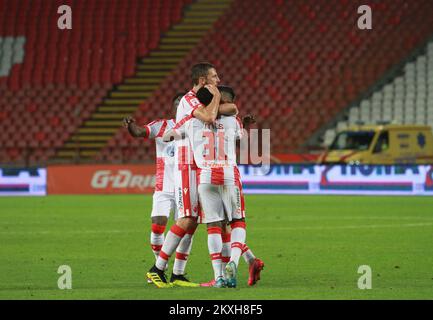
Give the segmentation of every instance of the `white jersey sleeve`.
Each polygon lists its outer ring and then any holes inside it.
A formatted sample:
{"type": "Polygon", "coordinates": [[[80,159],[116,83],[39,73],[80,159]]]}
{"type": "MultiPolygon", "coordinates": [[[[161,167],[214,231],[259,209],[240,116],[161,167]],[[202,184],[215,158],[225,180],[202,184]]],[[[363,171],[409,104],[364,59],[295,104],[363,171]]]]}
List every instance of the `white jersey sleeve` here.
{"type": "Polygon", "coordinates": [[[164,132],[166,125],[167,127],[166,120],[160,119],[162,120],[157,120],[153,121],[143,127],[146,129],[147,134],[147,138],[153,139],[161,135],[161,132],[164,132]]]}
{"type": "Polygon", "coordinates": [[[187,133],[187,129],[193,118],[191,115],[183,118],[182,120],[175,124],[174,128],[173,126],[173,131],[174,131],[176,135],[185,137],[187,133]]]}
{"type": "Polygon", "coordinates": [[[235,117],[236,121],[236,138],[238,139],[242,139],[244,132],[243,124],[242,123],[239,117],[235,117]]]}
{"type": "Polygon", "coordinates": [[[193,114],[194,110],[203,105],[198,99],[196,96],[195,92],[191,90],[182,98],[178,106],[176,116],[176,121],[177,123],[187,116],[193,116],[193,114]]]}
{"type": "Polygon", "coordinates": [[[164,192],[174,192],[174,142],[163,142],[163,134],[174,127],[175,123],[173,119],[168,120],[164,119],[160,120],[155,120],[144,126],[146,133],[146,138],[153,139],[155,140],[156,154],[156,163],[155,186],[155,192],[163,191],[164,192]]]}

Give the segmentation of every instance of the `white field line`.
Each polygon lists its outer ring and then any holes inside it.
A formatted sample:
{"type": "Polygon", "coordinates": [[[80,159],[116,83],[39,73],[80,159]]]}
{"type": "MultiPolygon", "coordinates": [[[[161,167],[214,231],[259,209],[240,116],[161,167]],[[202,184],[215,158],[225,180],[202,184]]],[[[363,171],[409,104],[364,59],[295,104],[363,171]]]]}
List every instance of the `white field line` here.
{"type": "MultiPolygon", "coordinates": [[[[292,231],[301,230],[326,230],[349,229],[370,229],[393,228],[409,228],[426,227],[433,226],[433,222],[422,222],[418,223],[394,224],[349,225],[337,226],[312,226],[290,227],[281,227],[259,228],[266,230],[294,230],[292,231]]],[[[122,234],[141,233],[145,233],[147,230],[120,230],[117,229],[113,230],[62,230],[54,231],[56,230],[34,231],[0,231],[0,235],[30,234],[34,235],[57,234],[63,234],[67,235],[76,234],[122,234]]]]}
{"type": "Polygon", "coordinates": [[[146,230],[67,230],[61,229],[63,230],[52,230],[34,231],[30,230],[12,231],[0,231],[0,235],[5,234],[3,235],[11,234],[9,235],[20,234],[32,234],[36,235],[53,234],[65,234],[69,235],[74,234],[114,234],[112,233],[120,234],[139,233],[146,232],[146,230]]]}
{"type": "MultiPolygon", "coordinates": [[[[293,216],[285,217],[283,214],[279,217],[283,216],[285,220],[293,221],[322,220],[362,220],[366,221],[371,220],[394,220],[397,222],[400,220],[408,220],[413,221],[417,220],[426,221],[433,221],[433,217],[419,216],[314,216],[310,215],[300,216],[293,216]]],[[[33,226],[35,225],[42,226],[47,224],[45,222],[37,221],[22,221],[16,222],[0,221],[0,226],[18,226],[16,225],[25,226],[30,224],[33,226]]],[[[260,215],[254,214],[255,218],[260,215]]],[[[121,221],[118,222],[121,223],[121,221]]]]}
{"type": "Polygon", "coordinates": [[[383,224],[361,225],[354,225],[332,226],[316,226],[294,227],[279,227],[265,228],[263,229],[276,230],[295,230],[293,231],[300,230],[325,230],[348,229],[370,229],[393,228],[411,228],[424,227],[433,226],[433,222],[429,223],[418,223],[396,224],[383,224]]]}
{"type": "Polygon", "coordinates": [[[409,220],[413,221],[416,220],[420,220],[433,221],[433,216],[431,217],[404,216],[400,217],[401,216],[301,216],[297,217],[284,217],[284,219],[291,220],[301,221],[306,220],[366,220],[364,221],[373,220],[393,220],[397,221],[402,220],[409,220]]]}

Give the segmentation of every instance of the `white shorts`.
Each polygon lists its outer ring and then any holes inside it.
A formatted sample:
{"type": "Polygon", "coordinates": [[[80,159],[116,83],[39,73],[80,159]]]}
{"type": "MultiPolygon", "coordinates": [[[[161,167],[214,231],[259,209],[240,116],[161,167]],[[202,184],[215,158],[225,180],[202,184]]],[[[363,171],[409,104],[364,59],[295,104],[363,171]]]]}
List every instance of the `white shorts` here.
{"type": "Polygon", "coordinates": [[[211,223],[226,220],[230,222],[234,219],[240,219],[245,218],[244,201],[242,191],[238,186],[232,185],[199,184],[198,191],[201,207],[201,223],[211,223]]]}
{"type": "Polygon", "coordinates": [[[200,209],[198,204],[198,200],[196,174],[196,170],[191,169],[190,165],[184,165],[182,170],[175,169],[174,177],[175,193],[175,199],[178,212],[178,218],[191,217],[198,218],[198,222],[200,222],[200,209]]]}
{"type": "Polygon", "coordinates": [[[168,218],[173,211],[174,220],[177,220],[177,208],[176,208],[174,192],[155,191],[153,195],[153,201],[151,217],[160,216],[164,216],[168,218]]]}
{"type": "Polygon", "coordinates": [[[225,207],[227,219],[230,223],[233,220],[237,220],[245,218],[245,204],[244,197],[241,185],[228,185],[224,186],[223,195],[223,200],[225,204],[225,207]]]}

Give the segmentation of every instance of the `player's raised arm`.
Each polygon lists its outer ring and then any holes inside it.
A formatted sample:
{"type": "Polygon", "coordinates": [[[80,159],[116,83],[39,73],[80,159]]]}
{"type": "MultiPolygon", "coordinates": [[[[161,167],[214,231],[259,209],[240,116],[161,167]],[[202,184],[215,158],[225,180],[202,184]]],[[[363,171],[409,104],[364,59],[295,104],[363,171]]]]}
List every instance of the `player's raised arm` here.
{"type": "Polygon", "coordinates": [[[175,140],[184,139],[186,135],[186,127],[188,124],[190,119],[192,119],[192,115],[191,115],[182,119],[182,120],[175,124],[175,125],[172,129],[168,130],[164,133],[162,137],[164,142],[167,142],[175,140]]]}
{"type": "Polygon", "coordinates": [[[257,122],[254,115],[247,115],[242,118],[242,124],[244,129],[247,130],[248,130],[251,125],[257,122]]]}
{"type": "Polygon", "coordinates": [[[148,132],[145,127],[141,127],[136,124],[135,119],[129,116],[123,119],[123,123],[124,127],[128,129],[129,134],[133,137],[142,137],[144,138],[148,136],[148,132]]]}
{"type": "Polygon", "coordinates": [[[217,117],[218,113],[218,109],[220,104],[221,95],[219,91],[216,86],[212,85],[206,85],[205,87],[210,91],[213,96],[213,97],[209,105],[206,107],[203,105],[201,105],[194,110],[192,114],[194,117],[204,122],[209,123],[213,123],[217,117]]]}
{"type": "Polygon", "coordinates": [[[170,129],[164,133],[163,137],[162,137],[164,142],[169,142],[175,140],[183,139],[185,136],[186,135],[179,130],[174,129],[170,129]]]}

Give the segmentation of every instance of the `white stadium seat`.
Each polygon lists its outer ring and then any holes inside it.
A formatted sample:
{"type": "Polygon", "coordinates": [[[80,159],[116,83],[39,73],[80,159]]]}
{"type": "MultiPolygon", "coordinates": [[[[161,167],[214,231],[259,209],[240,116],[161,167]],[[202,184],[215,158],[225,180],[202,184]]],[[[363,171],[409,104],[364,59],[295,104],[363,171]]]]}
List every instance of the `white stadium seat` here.
{"type": "Polygon", "coordinates": [[[362,121],[366,123],[375,123],[379,121],[391,121],[398,124],[412,124],[429,125],[433,127],[433,40],[427,46],[426,53],[420,56],[414,61],[407,63],[403,68],[403,74],[398,76],[392,81],[373,93],[369,98],[361,101],[359,106],[353,106],[347,113],[348,122],[339,122],[336,128],[327,130],[325,134],[325,140],[333,140],[335,136],[335,131],[344,127],[348,124],[350,125],[354,124],[358,121],[362,121]]]}

